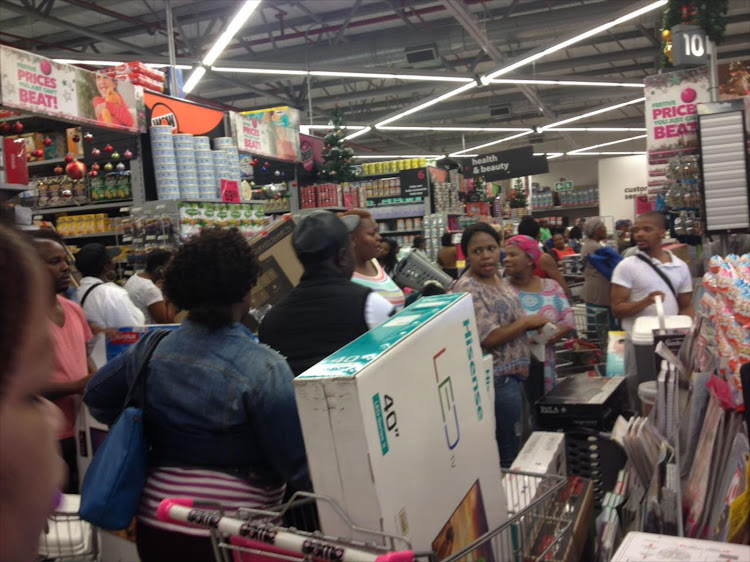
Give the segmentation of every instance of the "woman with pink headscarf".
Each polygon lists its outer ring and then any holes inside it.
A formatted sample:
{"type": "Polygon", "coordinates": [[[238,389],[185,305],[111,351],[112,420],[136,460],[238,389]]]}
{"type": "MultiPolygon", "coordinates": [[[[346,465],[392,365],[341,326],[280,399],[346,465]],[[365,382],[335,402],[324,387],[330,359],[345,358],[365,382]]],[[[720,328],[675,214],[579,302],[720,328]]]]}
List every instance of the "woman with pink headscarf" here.
{"type": "MultiPolygon", "coordinates": [[[[546,345],[544,365],[544,394],[554,388],[556,379],[554,344],[562,339],[575,329],[575,316],[564,291],[557,281],[547,278],[543,279],[534,274],[542,254],[537,241],[528,236],[518,235],[506,241],[504,264],[506,276],[505,283],[519,297],[522,307],[527,315],[541,314],[557,327],[557,331],[546,345]]],[[[530,404],[542,388],[536,391],[527,387],[530,404]]]]}

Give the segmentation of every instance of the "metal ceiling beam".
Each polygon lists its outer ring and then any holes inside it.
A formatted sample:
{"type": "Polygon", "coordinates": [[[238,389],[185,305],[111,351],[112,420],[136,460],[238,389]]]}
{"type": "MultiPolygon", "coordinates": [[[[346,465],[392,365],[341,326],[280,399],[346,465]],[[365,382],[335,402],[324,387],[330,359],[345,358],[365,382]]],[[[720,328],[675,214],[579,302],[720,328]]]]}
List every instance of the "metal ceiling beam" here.
{"type": "Polygon", "coordinates": [[[42,20],[50,24],[63,29],[73,30],[82,34],[97,38],[100,41],[113,45],[123,50],[140,54],[151,55],[149,51],[140,47],[100,33],[93,29],[89,28],[85,28],[59,19],[51,16],[45,16],[34,10],[13,4],[7,1],[3,1],[3,9],[22,15],[31,17],[42,20]]]}

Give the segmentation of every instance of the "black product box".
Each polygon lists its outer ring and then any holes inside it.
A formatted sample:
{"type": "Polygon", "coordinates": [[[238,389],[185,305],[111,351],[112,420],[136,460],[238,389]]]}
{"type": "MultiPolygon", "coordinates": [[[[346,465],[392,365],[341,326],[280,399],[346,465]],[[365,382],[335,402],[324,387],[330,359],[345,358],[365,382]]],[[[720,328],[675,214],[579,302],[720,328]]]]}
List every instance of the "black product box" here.
{"type": "Polygon", "coordinates": [[[552,499],[537,535],[533,538],[531,550],[523,562],[542,560],[548,562],[576,562],[580,560],[589,560],[591,552],[594,515],[594,491],[592,481],[581,477],[569,477],[568,481],[552,499]],[[567,524],[567,529],[559,536],[560,532],[567,524]]]}
{"type": "Polygon", "coordinates": [[[611,430],[618,415],[624,413],[628,406],[628,401],[625,377],[601,377],[571,376],[560,380],[556,387],[536,402],[537,421],[541,429],[553,431],[564,429],[585,428],[598,431],[607,431],[611,430]]]}

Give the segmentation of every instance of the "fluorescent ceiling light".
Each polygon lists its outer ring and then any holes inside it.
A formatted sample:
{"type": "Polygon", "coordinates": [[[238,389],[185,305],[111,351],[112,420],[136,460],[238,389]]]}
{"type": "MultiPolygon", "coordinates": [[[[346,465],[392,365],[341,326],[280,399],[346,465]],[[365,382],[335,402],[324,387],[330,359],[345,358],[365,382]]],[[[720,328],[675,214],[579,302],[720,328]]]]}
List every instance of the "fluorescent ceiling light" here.
{"type": "Polygon", "coordinates": [[[539,52],[522,59],[487,75],[486,78],[490,80],[505,74],[572,45],[642,15],[667,4],[667,0],[659,0],[639,9],[603,24],[539,52]]]}
{"type": "Polygon", "coordinates": [[[557,126],[580,120],[589,117],[621,108],[630,105],[636,104],[645,101],[645,97],[641,97],[629,101],[595,110],[575,117],[570,118],[547,125],[540,128],[540,132],[552,129],[557,126]]]}
{"type": "Polygon", "coordinates": [[[648,130],[644,127],[634,128],[602,127],[576,128],[558,128],[556,127],[548,130],[554,131],[567,132],[642,132],[648,130]]]}
{"type": "Polygon", "coordinates": [[[370,155],[356,155],[352,158],[361,159],[396,159],[415,158],[436,159],[440,159],[445,157],[445,155],[406,154],[398,155],[393,155],[374,154],[370,155]]]}
{"type": "Polygon", "coordinates": [[[518,138],[522,137],[529,134],[533,132],[533,130],[528,130],[508,137],[487,143],[486,143],[466,149],[449,154],[450,157],[459,156],[464,156],[464,154],[478,150],[484,148],[509,141],[518,138]]]}
{"type": "Polygon", "coordinates": [[[191,92],[206,72],[206,68],[202,66],[197,66],[193,71],[188,79],[183,86],[183,90],[186,95],[191,92]]]}
{"type": "Polygon", "coordinates": [[[487,81],[491,84],[524,84],[547,85],[578,86],[591,86],[614,87],[625,87],[642,88],[646,85],[642,83],[631,83],[595,81],[560,80],[528,79],[514,79],[491,79],[487,81]]]}
{"type": "MultiPolygon", "coordinates": [[[[146,63],[146,67],[157,69],[165,68],[169,68],[171,65],[164,63],[146,63]]],[[[189,65],[177,64],[175,66],[176,69],[188,70],[193,67],[189,65]]]]}
{"type": "Polygon", "coordinates": [[[212,66],[221,54],[225,48],[243,26],[260,3],[260,0],[246,0],[229,24],[213,45],[202,61],[205,66],[212,66]]]}
{"type": "Polygon", "coordinates": [[[457,88],[427,101],[400,113],[376,124],[375,127],[379,128],[404,117],[412,114],[469,90],[477,86],[476,82],[472,81],[457,88]]]}
{"type": "Polygon", "coordinates": [[[80,60],[61,58],[51,59],[57,63],[66,64],[77,64],[93,66],[116,66],[124,63],[121,61],[115,61],[93,60],[80,60]]]}
{"type": "Polygon", "coordinates": [[[607,142],[586,147],[567,152],[570,154],[575,154],[581,152],[589,151],[594,149],[635,140],[643,139],[648,136],[644,134],[623,139],[607,142]]]}
{"type": "Polygon", "coordinates": [[[566,153],[560,152],[551,152],[549,153],[533,153],[534,156],[546,156],[548,160],[549,159],[557,158],[562,156],[566,153]]]}
{"type": "Polygon", "coordinates": [[[445,131],[468,132],[507,132],[530,131],[531,129],[527,127],[447,127],[413,126],[383,126],[378,128],[381,130],[404,131],[445,131]]]}
{"type": "Polygon", "coordinates": [[[648,153],[645,151],[633,151],[629,152],[609,151],[602,152],[582,152],[572,153],[570,152],[566,155],[573,156],[582,156],[605,155],[644,155],[648,153]]]}
{"type": "Polygon", "coordinates": [[[212,66],[212,71],[221,72],[243,73],[260,74],[287,75],[294,75],[305,76],[309,74],[308,71],[303,70],[283,69],[248,68],[218,67],[212,66]]]}
{"type": "MultiPolygon", "coordinates": [[[[346,125],[339,128],[346,130],[361,130],[366,128],[366,126],[350,125],[346,125]]],[[[306,125],[310,129],[332,129],[332,125],[306,125]]]]}
{"type": "Polygon", "coordinates": [[[349,135],[343,138],[343,140],[350,140],[365,134],[369,132],[369,131],[373,128],[368,126],[349,135]]]}
{"type": "Polygon", "coordinates": [[[354,72],[334,71],[310,71],[309,74],[313,76],[319,76],[351,78],[373,78],[409,80],[432,81],[458,82],[465,83],[474,82],[474,79],[470,78],[447,76],[433,75],[415,75],[407,74],[385,73],[354,72]]]}

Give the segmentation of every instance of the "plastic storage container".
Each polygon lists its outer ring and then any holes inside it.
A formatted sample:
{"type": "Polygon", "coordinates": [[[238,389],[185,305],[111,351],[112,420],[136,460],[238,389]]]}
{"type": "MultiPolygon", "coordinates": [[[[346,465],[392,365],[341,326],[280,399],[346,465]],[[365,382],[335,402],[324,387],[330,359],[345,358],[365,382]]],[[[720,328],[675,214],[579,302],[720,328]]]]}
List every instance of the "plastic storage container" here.
{"type": "Polygon", "coordinates": [[[654,341],[654,330],[666,330],[689,329],[692,325],[692,319],[688,316],[677,315],[673,316],[664,316],[664,324],[661,328],[659,316],[646,316],[637,318],[634,325],[632,337],[636,361],[638,383],[655,380],[657,375],[656,365],[654,357],[655,350],[654,341]]]}

